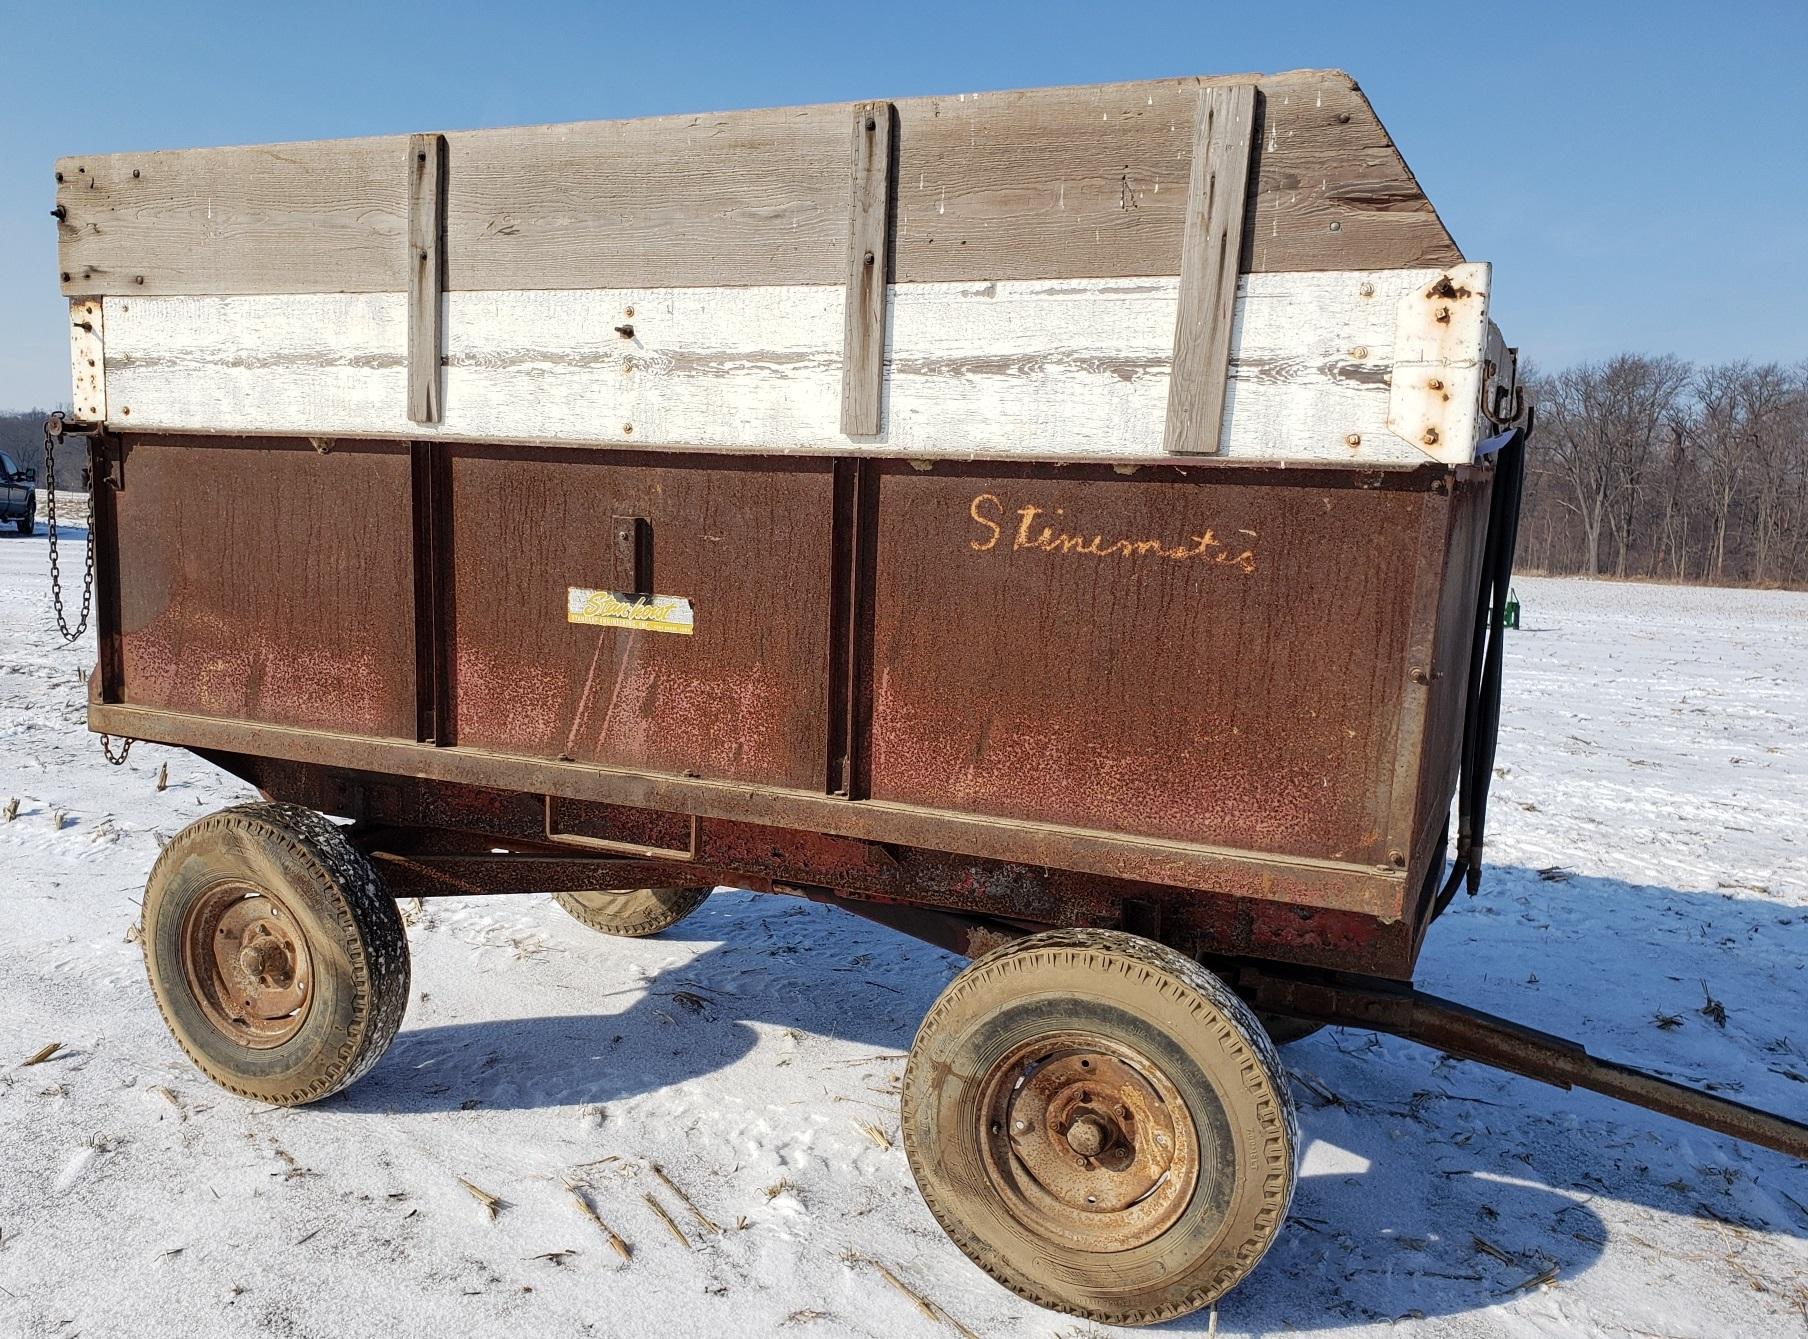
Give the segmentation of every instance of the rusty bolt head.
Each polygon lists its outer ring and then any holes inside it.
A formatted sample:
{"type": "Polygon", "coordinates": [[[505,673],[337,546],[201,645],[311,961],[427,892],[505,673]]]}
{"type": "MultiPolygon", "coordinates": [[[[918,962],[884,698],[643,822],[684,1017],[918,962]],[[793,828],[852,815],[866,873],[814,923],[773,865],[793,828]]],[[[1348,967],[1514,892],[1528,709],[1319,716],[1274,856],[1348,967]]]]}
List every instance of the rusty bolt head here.
{"type": "Polygon", "coordinates": [[[1427,446],[1433,446],[1437,444],[1440,439],[1438,431],[1435,427],[1428,427],[1424,432],[1421,439],[1423,444],[1427,446]]]}
{"type": "Polygon", "coordinates": [[[1372,283],[1366,282],[1360,285],[1359,292],[1360,296],[1367,298],[1375,295],[1375,289],[1372,283]]]}
{"type": "Polygon", "coordinates": [[[1361,344],[1352,348],[1350,352],[1350,357],[1358,359],[1366,359],[1369,355],[1369,347],[1361,344]]]}
{"type": "Polygon", "coordinates": [[[1406,863],[1406,857],[1400,850],[1389,850],[1388,857],[1390,863],[1396,867],[1403,867],[1406,863]]]}
{"type": "Polygon", "coordinates": [[[1415,667],[1410,672],[1410,678],[1415,684],[1424,685],[1431,683],[1431,677],[1428,671],[1421,667],[1415,667]]]}
{"type": "Polygon", "coordinates": [[[1346,435],[1344,439],[1345,444],[1352,448],[1358,447],[1361,442],[1361,437],[1359,433],[1352,432],[1346,435]]]}
{"type": "Polygon", "coordinates": [[[1433,377],[1427,381],[1427,386],[1430,390],[1437,391],[1441,391],[1445,385],[1440,378],[1433,377]]]}
{"type": "Polygon", "coordinates": [[[634,430],[632,423],[624,423],[622,430],[625,435],[631,435],[634,430]]]}
{"type": "Polygon", "coordinates": [[[1447,306],[1443,306],[1438,308],[1434,314],[1434,319],[1440,323],[1448,323],[1451,317],[1451,309],[1447,306]]]}
{"type": "Polygon", "coordinates": [[[624,315],[628,318],[633,318],[635,314],[635,310],[631,305],[625,309],[624,315]]]}

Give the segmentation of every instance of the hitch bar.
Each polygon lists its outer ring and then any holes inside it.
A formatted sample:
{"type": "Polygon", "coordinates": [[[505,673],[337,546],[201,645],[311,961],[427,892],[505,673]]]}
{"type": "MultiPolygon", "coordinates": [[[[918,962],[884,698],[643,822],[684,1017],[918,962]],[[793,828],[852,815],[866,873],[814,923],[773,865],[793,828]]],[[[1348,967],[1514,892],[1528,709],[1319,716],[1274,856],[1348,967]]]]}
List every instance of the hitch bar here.
{"type": "MultiPolygon", "coordinates": [[[[1394,982],[1359,976],[1294,976],[1249,961],[1203,960],[1257,1011],[1333,1025],[1360,1027],[1395,1035],[1453,1055],[1564,1089],[1580,1087],[1808,1162],[1808,1124],[1750,1107],[1626,1065],[1591,1056],[1582,1045],[1394,982]]],[[[795,893],[845,909],[971,959],[1038,928],[968,913],[842,897],[829,890],[774,886],[773,891],[795,893]]]]}
{"type": "Polygon", "coordinates": [[[1633,1067],[1591,1056],[1582,1045],[1398,984],[1360,978],[1325,980],[1293,978],[1247,964],[1238,964],[1226,972],[1241,995],[1256,1009],[1309,1021],[1374,1029],[1560,1088],[1580,1087],[1799,1159],[1808,1160],[1808,1125],[1711,1094],[1633,1067]]]}

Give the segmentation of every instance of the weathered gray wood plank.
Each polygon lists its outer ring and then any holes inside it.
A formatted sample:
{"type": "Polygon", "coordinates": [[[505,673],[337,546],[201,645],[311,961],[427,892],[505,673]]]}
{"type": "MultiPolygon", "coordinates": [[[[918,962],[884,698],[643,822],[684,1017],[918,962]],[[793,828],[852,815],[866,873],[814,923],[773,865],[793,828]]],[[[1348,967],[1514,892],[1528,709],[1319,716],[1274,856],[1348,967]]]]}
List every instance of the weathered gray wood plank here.
{"type": "Polygon", "coordinates": [[[407,287],[405,246],[407,177],[396,170],[404,141],[394,136],[248,147],[75,157],[58,160],[57,198],[67,213],[58,225],[63,292],[68,295],[403,291],[407,287]]]}
{"type": "Polygon", "coordinates": [[[1172,455],[1216,453],[1228,389],[1231,338],[1257,95],[1254,84],[1211,86],[1200,91],[1196,116],[1165,434],[1166,450],[1172,455]]]}
{"type": "Polygon", "coordinates": [[[880,432],[888,261],[888,240],[892,183],[893,107],[884,101],[856,104],[852,121],[850,183],[840,417],[841,431],[851,436],[872,436],[880,432]]]}
{"type": "MultiPolygon", "coordinates": [[[[846,220],[848,104],[449,134],[459,176],[447,216],[447,285],[457,291],[841,283],[846,220]]],[[[1179,270],[1195,108],[1201,88],[1239,80],[1187,79],[898,101],[893,280],[900,282],[1175,275],[1179,270]]],[[[393,171],[395,138],[63,159],[58,198],[68,212],[59,229],[64,293],[208,294],[401,291],[405,288],[406,194],[393,171]]],[[[1353,81],[1338,72],[1308,71],[1260,78],[1264,110],[1246,234],[1245,267],[1254,272],[1441,266],[1462,258],[1353,81]]]]}
{"type": "Polygon", "coordinates": [[[417,134],[410,137],[407,165],[409,187],[408,224],[408,332],[407,353],[408,417],[416,423],[442,422],[442,366],[445,344],[443,321],[444,242],[446,211],[446,139],[440,134],[417,134]]]}

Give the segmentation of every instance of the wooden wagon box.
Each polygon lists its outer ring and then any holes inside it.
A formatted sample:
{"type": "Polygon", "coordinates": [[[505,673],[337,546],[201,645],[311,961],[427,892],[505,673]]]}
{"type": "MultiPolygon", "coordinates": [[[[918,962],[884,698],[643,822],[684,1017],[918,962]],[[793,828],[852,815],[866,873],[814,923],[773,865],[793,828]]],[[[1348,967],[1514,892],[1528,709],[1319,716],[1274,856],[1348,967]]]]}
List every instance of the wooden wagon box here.
{"type": "MultiPolygon", "coordinates": [[[[533,836],[564,831],[688,854],[693,818],[706,836],[695,862],[730,881],[818,886],[1055,923],[1153,922],[1190,949],[1409,973],[1455,780],[1491,469],[1476,456],[1511,404],[1514,362],[1488,318],[1489,268],[1460,254],[1353,81],[1312,71],[445,134],[62,159],[58,165],[63,290],[71,297],[77,416],[107,427],[102,648],[94,727],[208,750],[269,790],[374,822],[418,827],[421,791],[379,781],[400,776],[542,797],[533,836]],[[806,855],[756,828],[808,834],[806,855]]],[[[474,827],[449,799],[436,828],[474,827]]]]}

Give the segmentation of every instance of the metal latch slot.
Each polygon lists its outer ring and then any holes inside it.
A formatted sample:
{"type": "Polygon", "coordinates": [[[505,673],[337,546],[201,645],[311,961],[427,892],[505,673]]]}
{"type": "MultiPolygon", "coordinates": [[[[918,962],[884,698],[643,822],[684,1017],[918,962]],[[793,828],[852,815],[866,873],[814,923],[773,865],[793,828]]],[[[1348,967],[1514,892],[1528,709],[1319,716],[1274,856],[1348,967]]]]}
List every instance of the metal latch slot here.
{"type": "Polygon", "coordinates": [[[688,862],[697,860],[700,850],[700,820],[695,814],[689,816],[688,844],[686,848],[667,848],[558,831],[555,819],[556,796],[546,795],[544,799],[544,834],[550,842],[638,857],[688,862]]]}

